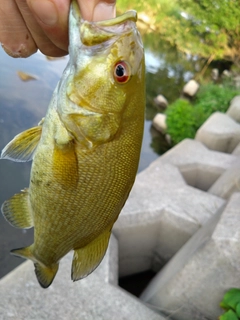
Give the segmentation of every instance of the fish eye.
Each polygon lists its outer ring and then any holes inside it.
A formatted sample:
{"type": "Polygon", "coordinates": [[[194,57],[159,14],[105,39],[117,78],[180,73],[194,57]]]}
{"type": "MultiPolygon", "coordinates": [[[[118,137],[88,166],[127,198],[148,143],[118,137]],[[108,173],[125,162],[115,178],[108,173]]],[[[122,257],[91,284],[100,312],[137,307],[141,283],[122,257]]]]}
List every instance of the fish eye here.
{"type": "Polygon", "coordinates": [[[127,83],[130,78],[130,68],[127,62],[123,61],[119,61],[115,64],[114,69],[114,79],[119,83],[127,83]]]}

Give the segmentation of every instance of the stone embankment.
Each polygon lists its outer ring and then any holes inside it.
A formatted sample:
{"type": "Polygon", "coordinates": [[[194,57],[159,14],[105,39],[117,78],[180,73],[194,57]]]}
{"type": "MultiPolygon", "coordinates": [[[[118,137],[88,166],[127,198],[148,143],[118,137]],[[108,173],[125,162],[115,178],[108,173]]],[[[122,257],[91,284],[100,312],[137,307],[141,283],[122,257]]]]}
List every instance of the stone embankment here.
{"type": "Polygon", "coordinates": [[[205,319],[214,320],[223,312],[219,304],[225,292],[232,287],[240,287],[240,252],[239,248],[240,238],[240,120],[240,98],[236,96],[226,114],[214,113],[198,131],[194,140],[186,139],[153,162],[148,168],[137,175],[136,181],[125,206],[114,227],[108,251],[99,268],[91,275],[85,279],[74,283],[70,281],[71,254],[67,255],[61,262],[59,271],[51,287],[45,290],[40,288],[34,275],[32,261],[25,262],[0,281],[0,319],[48,320],[63,319],[102,320],[124,319],[139,320],[162,320],[166,319],[185,320],[205,319]],[[118,287],[118,277],[143,271],[153,269],[157,274],[141,295],[141,299],[137,299],[118,287]]]}

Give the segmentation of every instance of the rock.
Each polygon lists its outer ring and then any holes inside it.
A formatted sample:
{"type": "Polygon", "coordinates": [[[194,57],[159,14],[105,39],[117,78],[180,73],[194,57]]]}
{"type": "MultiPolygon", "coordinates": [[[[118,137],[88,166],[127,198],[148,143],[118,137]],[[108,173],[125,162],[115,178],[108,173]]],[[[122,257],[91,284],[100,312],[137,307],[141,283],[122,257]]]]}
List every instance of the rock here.
{"type": "Polygon", "coordinates": [[[232,100],[230,104],[230,106],[226,113],[229,116],[236,121],[240,123],[240,95],[236,96],[232,99],[232,100]]]}
{"type": "Polygon", "coordinates": [[[154,101],[157,106],[163,109],[166,109],[168,105],[168,102],[166,98],[162,95],[158,95],[158,96],[154,98],[154,101]]]}
{"type": "Polygon", "coordinates": [[[70,270],[72,254],[69,254],[62,259],[58,273],[52,285],[46,290],[42,289],[37,282],[32,261],[28,261],[24,263],[0,280],[0,319],[9,320],[15,319],[34,320],[78,319],[85,320],[111,320],[116,319],[123,320],[127,319],[140,320],[164,320],[164,317],[147,308],[142,302],[123,290],[113,285],[117,283],[118,279],[117,262],[117,241],[111,236],[110,246],[103,261],[96,271],[86,278],[73,283],[70,278],[70,270]]]}
{"type": "Polygon", "coordinates": [[[217,81],[219,77],[219,70],[216,68],[214,68],[213,70],[212,68],[211,75],[212,80],[217,81]]]}
{"type": "Polygon", "coordinates": [[[168,145],[171,146],[172,142],[171,136],[168,134],[166,134],[165,137],[165,139],[168,145]]]}
{"type": "MultiPolygon", "coordinates": [[[[113,229],[114,234],[118,240],[119,248],[119,272],[120,276],[124,276],[151,269],[155,270],[159,270],[181,247],[204,223],[206,223],[225,202],[223,199],[197,189],[188,185],[181,174],[177,166],[170,163],[176,161],[181,168],[192,168],[193,181],[196,176],[201,177],[201,161],[203,162],[202,170],[204,167],[207,171],[205,178],[212,171],[215,175],[215,179],[235,160],[234,156],[222,154],[224,160],[221,160],[221,154],[207,150],[200,142],[193,143],[194,147],[191,149],[195,152],[188,153],[187,148],[180,148],[172,156],[167,156],[168,152],[155,161],[145,170],[138,174],[135,183],[128,199],[113,229]],[[177,158],[181,158],[179,163],[177,158]]],[[[178,147],[174,147],[171,151],[178,147]]]]}
{"type": "Polygon", "coordinates": [[[199,129],[196,134],[195,139],[201,142],[206,145],[209,149],[218,151],[223,152],[231,153],[240,141],[240,125],[227,115],[227,114],[216,112],[209,117],[199,129]]]}
{"type": "Polygon", "coordinates": [[[223,173],[219,178],[211,187],[208,191],[210,193],[222,198],[227,199],[235,192],[240,192],[240,161],[239,161],[233,166],[232,166],[223,173]]]}
{"type": "Polygon", "coordinates": [[[154,118],[152,123],[155,129],[162,133],[165,133],[167,129],[166,119],[166,115],[161,113],[157,113],[159,114],[156,114],[154,118]]]}
{"type": "Polygon", "coordinates": [[[233,287],[240,287],[240,276],[239,278],[240,266],[239,264],[240,256],[239,244],[240,240],[240,221],[239,217],[240,199],[240,193],[233,194],[226,207],[221,209],[188,241],[162,270],[157,275],[143,293],[141,297],[145,302],[153,305],[155,309],[163,310],[172,319],[182,320],[191,319],[217,319],[223,311],[219,305],[225,292],[233,287]]]}
{"type": "Polygon", "coordinates": [[[183,89],[183,93],[188,96],[193,97],[197,92],[199,88],[199,84],[194,80],[193,79],[191,80],[185,85],[183,89]]]}
{"type": "Polygon", "coordinates": [[[225,78],[230,78],[232,75],[230,71],[226,69],[222,72],[222,76],[225,78]]]}

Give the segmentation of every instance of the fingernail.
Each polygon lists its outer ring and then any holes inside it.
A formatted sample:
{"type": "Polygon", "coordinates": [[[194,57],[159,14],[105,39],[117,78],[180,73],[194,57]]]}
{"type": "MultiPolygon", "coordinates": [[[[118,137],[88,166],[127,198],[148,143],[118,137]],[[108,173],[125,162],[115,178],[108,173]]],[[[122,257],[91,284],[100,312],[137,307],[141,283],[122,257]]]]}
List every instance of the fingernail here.
{"type": "Polygon", "coordinates": [[[36,0],[30,0],[29,3],[30,8],[40,21],[47,25],[51,26],[56,24],[58,20],[58,16],[57,11],[55,6],[51,1],[47,0],[40,0],[42,1],[36,0]]]}
{"type": "Polygon", "coordinates": [[[110,4],[105,2],[99,2],[94,9],[93,20],[94,21],[98,21],[110,19],[114,18],[116,14],[115,11],[115,6],[114,4],[110,4]]]}
{"type": "Polygon", "coordinates": [[[25,58],[29,56],[30,56],[31,53],[28,52],[26,46],[23,44],[20,45],[18,49],[19,50],[13,50],[9,48],[5,45],[2,42],[1,45],[5,52],[10,56],[14,58],[25,58]]]}

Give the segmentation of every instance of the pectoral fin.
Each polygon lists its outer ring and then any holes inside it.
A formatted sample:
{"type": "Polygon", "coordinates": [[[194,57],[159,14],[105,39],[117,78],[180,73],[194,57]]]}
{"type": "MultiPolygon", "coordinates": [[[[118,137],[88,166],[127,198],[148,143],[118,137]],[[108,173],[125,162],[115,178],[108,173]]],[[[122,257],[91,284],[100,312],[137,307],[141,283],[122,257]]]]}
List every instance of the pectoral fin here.
{"type": "Polygon", "coordinates": [[[13,226],[17,228],[21,228],[25,229],[33,227],[33,219],[30,208],[28,198],[28,189],[23,189],[20,193],[16,194],[8,200],[5,201],[2,206],[1,210],[3,214],[3,215],[9,223],[13,226]]]}
{"type": "Polygon", "coordinates": [[[72,270],[71,277],[74,282],[85,277],[89,274],[95,270],[102,260],[104,256],[108,246],[109,239],[111,234],[111,230],[112,229],[108,230],[101,234],[101,235],[86,246],[82,248],[74,250],[74,254],[72,264],[72,270]]]}
{"type": "Polygon", "coordinates": [[[24,162],[32,160],[33,155],[41,137],[42,129],[42,125],[43,121],[37,126],[29,129],[19,134],[12,139],[5,147],[2,151],[1,155],[1,159],[7,159],[12,160],[18,162],[24,162]]]}
{"type": "Polygon", "coordinates": [[[13,255],[32,260],[34,263],[35,269],[35,273],[38,281],[41,286],[41,287],[46,288],[50,286],[54,279],[58,270],[59,264],[57,263],[50,266],[46,266],[37,260],[34,256],[32,252],[32,246],[28,246],[30,247],[21,248],[12,250],[11,252],[13,255]]]}

